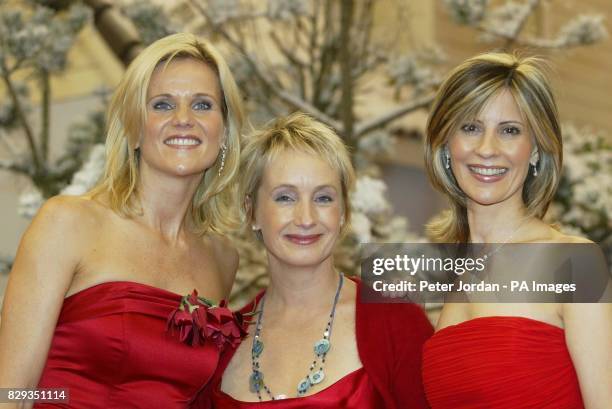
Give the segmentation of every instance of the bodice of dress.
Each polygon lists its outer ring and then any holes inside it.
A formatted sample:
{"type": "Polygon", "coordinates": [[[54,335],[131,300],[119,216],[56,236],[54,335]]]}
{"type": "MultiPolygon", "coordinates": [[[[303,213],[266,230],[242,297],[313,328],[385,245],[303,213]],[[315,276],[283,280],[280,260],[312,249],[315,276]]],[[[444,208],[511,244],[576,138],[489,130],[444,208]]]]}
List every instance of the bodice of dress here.
{"type": "Polygon", "coordinates": [[[220,353],[213,343],[191,348],[166,332],[166,321],[170,313],[179,306],[181,295],[147,285],[133,282],[116,281],[96,285],[66,298],[59,317],[45,367],[38,388],[69,388],[69,400],[67,404],[37,404],[34,408],[120,408],[125,409],[136,408],[159,409],[185,408],[192,398],[211,377],[216,368],[220,353]]]}
{"type": "Polygon", "coordinates": [[[224,409],[265,409],[269,408],[280,409],[336,409],[340,408],[347,409],[384,409],[385,405],[380,396],[371,382],[364,367],[352,372],[326,388],[312,395],[299,398],[290,398],[281,400],[258,402],[250,402],[238,401],[220,390],[219,385],[212,389],[213,408],[224,409]]]}
{"type": "Polygon", "coordinates": [[[423,379],[426,395],[432,409],[579,409],[584,407],[575,370],[565,342],[564,329],[539,321],[522,317],[482,317],[444,328],[438,332],[425,343],[423,354],[423,379]]]}

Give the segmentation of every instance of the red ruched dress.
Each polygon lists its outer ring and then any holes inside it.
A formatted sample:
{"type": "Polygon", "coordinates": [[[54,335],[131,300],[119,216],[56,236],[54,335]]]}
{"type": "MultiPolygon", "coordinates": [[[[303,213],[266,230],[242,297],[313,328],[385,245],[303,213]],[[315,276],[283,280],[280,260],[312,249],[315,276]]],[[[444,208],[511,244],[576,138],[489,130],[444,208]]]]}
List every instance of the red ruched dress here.
{"type": "Polygon", "coordinates": [[[576,373],[566,345],[563,329],[540,321],[522,317],[502,317],[494,316],[477,318],[441,329],[425,343],[423,354],[423,379],[426,395],[432,409],[584,409],[576,373]]]}
{"type": "Polygon", "coordinates": [[[69,403],[37,403],[34,408],[59,408],[90,409],[105,408],[138,409],[163,409],[186,408],[189,402],[207,382],[215,371],[219,358],[218,348],[211,343],[196,347],[189,346],[166,332],[166,321],[171,312],[179,306],[182,296],[162,289],[134,282],[114,281],[93,286],[66,298],[59,317],[45,367],[38,388],[69,388],[69,403]]]}
{"type": "Polygon", "coordinates": [[[308,409],[312,408],[323,409],[366,409],[385,408],[383,399],[377,392],[363,367],[347,375],[328,387],[310,396],[299,398],[291,398],[282,400],[258,402],[245,402],[236,400],[216,387],[212,392],[215,408],[224,409],[264,409],[271,408],[294,409],[308,409]]]}

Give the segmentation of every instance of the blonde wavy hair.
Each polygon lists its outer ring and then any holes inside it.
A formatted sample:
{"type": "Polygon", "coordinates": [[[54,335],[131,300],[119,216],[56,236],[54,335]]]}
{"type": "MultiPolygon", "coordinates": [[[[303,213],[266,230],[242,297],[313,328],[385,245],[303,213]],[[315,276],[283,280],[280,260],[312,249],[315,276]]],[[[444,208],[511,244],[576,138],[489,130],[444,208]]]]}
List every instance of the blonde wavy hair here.
{"type": "Polygon", "coordinates": [[[529,127],[539,154],[538,176],[534,177],[530,171],[523,186],[522,196],[528,215],[542,218],[554,196],[560,179],[562,163],[562,137],[557,108],[546,72],[546,62],[538,57],[522,57],[516,54],[500,53],[484,53],[471,58],[452,70],[439,89],[433,103],[426,127],[425,156],[426,171],[433,186],[446,195],[450,203],[450,209],[444,212],[425,227],[429,237],[437,242],[467,242],[469,238],[469,229],[466,206],[466,196],[457,183],[450,169],[445,168],[445,148],[450,136],[457,131],[464,121],[473,119],[493,97],[503,90],[510,92],[529,127]]]}
{"type": "Polygon", "coordinates": [[[240,216],[245,230],[251,226],[254,216],[254,211],[257,201],[257,192],[261,184],[265,168],[279,153],[291,150],[312,154],[328,163],[338,174],[340,178],[345,222],[341,230],[341,237],[347,232],[351,217],[351,209],[349,194],[355,184],[355,175],[350,156],[346,146],[336,132],[324,124],[301,112],[297,112],[272,121],[249,137],[245,139],[240,160],[239,192],[238,196],[240,203],[240,216]]]}
{"type": "Polygon", "coordinates": [[[220,232],[235,225],[235,218],[229,210],[233,204],[233,184],[238,168],[240,152],[240,139],[244,118],[242,100],[235,81],[225,60],[218,50],[207,41],[188,33],[177,33],[163,38],[153,43],[143,50],[129,66],[114,93],[107,113],[106,162],[103,177],[89,194],[93,197],[103,194],[108,196],[111,209],[126,217],[132,217],[141,211],[138,199],[137,184],[139,177],[139,159],[136,150],[146,119],[146,97],[152,73],[161,64],[169,64],[174,58],[191,58],[204,63],[213,69],[219,80],[222,97],[222,111],[225,128],[225,145],[227,149],[223,171],[219,176],[220,161],[219,156],[214,165],[206,171],[192,199],[190,213],[193,230],[202,235],[208,231],[220,232]]]}

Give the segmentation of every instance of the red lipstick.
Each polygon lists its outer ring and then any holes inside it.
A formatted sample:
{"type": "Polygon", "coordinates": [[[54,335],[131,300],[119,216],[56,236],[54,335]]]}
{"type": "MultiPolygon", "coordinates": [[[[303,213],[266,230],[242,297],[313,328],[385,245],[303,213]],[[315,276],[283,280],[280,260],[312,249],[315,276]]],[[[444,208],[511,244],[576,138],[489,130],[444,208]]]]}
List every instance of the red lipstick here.
{"type": "Polygon", "coordinates": [[[293,234],[288,234],[284,236],[290,241],[295,244],[302,245],[309,245],[314,243],[318,241],[322,236],[322,234],[301,235],[293,234]]]}

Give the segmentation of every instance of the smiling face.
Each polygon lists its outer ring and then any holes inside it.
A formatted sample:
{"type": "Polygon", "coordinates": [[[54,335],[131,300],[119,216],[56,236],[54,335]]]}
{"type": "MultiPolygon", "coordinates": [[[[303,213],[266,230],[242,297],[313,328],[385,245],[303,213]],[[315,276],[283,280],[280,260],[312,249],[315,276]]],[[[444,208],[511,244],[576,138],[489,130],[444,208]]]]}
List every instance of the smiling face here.
{"type": "Polygon", "coordinates": [[[265,168],[254,209],[254,227],[261,230],[263,239],[270,261],[284,266],[301,267],[315,267],[330,259],[335,244],[340,232],[343,215],[343,201],[340,175],[328,163],[313,155],[292,150],[281,152],[272,158],[265,168]]]}
{"type": "Polygon", "coordinates": [[[218,154],[224,129],[221,94],[218,78],[214,70],[203,62],[189,58],[178,58],[168,64],[162,63],[158,65],[152,75],[147,93],[146,118],[143,134],[139,143],[141,154],[141,165],[158,172],[181,176],[200,175],[214,164],[218,154]]]}
{"type": "Polygon", "coordinates": [[[448,149],[450,154],[452,171],[460,188],[472,202],[482,205],[492,205],[510,200],[522,206],[522,190],[528,172],[534,144],[528,125],[523,118],[515,101],[510,92],[504,90],[497,94],[485,106],[477,118],[463,122],[458,130],[448,139],[448,149]]]}

